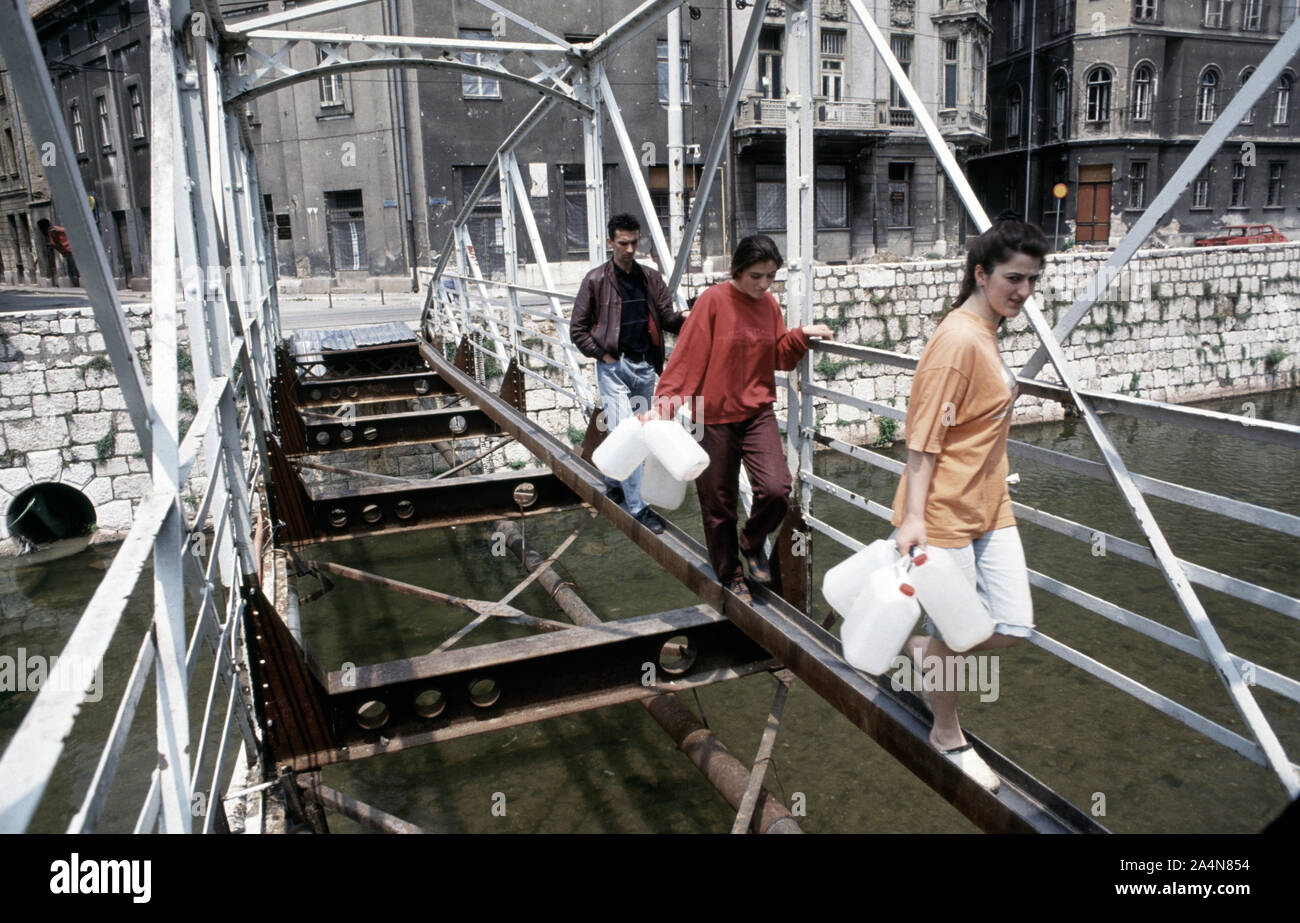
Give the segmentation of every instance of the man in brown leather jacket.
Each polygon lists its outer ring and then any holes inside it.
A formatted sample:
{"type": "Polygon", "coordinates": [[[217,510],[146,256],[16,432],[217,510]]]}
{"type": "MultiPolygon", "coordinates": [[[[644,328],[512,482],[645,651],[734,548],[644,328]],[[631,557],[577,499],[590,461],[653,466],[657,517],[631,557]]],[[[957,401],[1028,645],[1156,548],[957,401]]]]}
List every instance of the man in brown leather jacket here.
{"type": "MultiPolygon", "coordinates": [[[[583,280],[576,297],[570,324],[571,340],[581,353],[597,360],[597,382],[604,409],[606,426],[611,430],[626,417],[649,409],[656,382],[664,363],[663,331],[678,332],[686,316],[674,311],[665,282],[657,270],[640,265],[635,258],[641,227],[634,215],[622,214],[612,217],[608,224],[609,245],[613,253],[611,260],[592,270],[583,280]]],[[[607,495],[624,505],[632,515],[658,535],[665,529],[662,520],[644,503],[640,495],[641,468],[621,483],[605,478],[607,495]]]]}

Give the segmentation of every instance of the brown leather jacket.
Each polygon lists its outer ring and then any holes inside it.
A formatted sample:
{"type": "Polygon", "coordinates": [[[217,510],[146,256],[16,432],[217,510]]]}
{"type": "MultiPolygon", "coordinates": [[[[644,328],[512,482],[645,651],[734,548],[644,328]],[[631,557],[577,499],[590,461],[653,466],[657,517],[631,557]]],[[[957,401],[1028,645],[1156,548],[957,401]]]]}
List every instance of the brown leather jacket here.
{"type": "MultiPolygon", "coordinates": [[[[612,259],[586,274],[576,296],[570,324],[570,339],[582,354],[600,360],[605,352],[618,356],[618,344],[621,326],[621,300],[615,275],[614,263],[612,259]]],[[[687,316],[672,309],[672,301],[662,276],[654,268],[641,265],[646,285],[648,308],[648,332],[652,344],[651,359],[657,373],[661,373],[664,365],[664,348],[661,330],[677,333],[687,316]]]]}

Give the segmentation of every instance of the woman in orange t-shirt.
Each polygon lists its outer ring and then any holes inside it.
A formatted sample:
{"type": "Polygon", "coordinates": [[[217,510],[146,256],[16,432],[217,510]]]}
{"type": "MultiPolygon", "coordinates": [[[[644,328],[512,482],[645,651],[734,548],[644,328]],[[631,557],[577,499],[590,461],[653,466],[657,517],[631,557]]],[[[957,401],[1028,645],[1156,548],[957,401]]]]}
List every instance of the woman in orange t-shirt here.
{"type": "MultiPolygon", "coordinates": [[[[922,355],[914,377],[907,419],[908,462],[894,501],[895,542],[900,553],[929,544],[954,551],[995,623],[994,636],[964,653],[1009,647],[1032,632],[1032,611],[1026,565],[1005,479],[1008,469],[1006,445],[1017,384],[997,351],[997,329],[1004,320],[1017,317],[1037,283],[1048,244],[1038,227],[1015,220],[1000,222],[972,242],[955,308],[943,319],[922,355]]],[[[996,791],[998,778],[966,741],[957,718],[956,691],[942,688],[946,669],[926,686],[937,685],[929,697],[935,720],[930,739],[932,745],[985,787],[996,791]]],[[[935,669],[956,654],[934,630],[909,640],[907,649],[917,669],[935,669]]]]}

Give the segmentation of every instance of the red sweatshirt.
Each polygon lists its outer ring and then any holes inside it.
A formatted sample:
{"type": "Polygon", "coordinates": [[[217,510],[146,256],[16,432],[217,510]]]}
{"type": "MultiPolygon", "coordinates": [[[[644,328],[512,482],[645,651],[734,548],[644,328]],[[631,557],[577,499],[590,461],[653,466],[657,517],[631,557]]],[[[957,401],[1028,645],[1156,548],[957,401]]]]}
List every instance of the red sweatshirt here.
{"type": "Polygon", "coordinates": [[[809,342],[801,327],[787,332],[779,305],[769,292],[760,299],[752,299],[727,281],[710,287],[698,298],[683,327],[656,390],[656,407],[662,417],[671,418],[675,402],[691,405],[694,422],[710,424],[729,423],[748,419],[775,401],[775,369],[792,370],[807,351],[809,342]]]}

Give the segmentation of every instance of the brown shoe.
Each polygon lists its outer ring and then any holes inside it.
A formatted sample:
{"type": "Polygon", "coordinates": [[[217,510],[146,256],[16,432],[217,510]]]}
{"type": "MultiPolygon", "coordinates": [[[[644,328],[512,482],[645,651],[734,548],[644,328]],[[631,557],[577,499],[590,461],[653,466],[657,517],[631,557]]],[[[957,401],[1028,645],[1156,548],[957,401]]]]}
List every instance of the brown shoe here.
{"type": "Polygon", "coordinates": [[[770,584],[772,580],[772,575],[769,564],[762,550],[754,552],[742,552],[750,577],[757,583],[765,586],[770,584]]]}
{"type": "Polygon", "coordinates": [[[752,604],[753,598],[748,586],[743,577],[735,577],[726,587],[729,591],[746,604],[752,604]]]}

